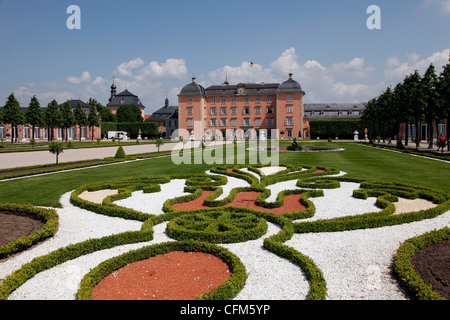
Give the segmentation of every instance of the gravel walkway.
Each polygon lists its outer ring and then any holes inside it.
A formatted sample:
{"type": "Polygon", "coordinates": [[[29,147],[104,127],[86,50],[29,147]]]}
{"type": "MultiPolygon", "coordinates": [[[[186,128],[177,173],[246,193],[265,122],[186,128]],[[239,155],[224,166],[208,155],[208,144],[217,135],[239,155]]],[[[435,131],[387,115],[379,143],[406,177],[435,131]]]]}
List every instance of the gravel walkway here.
{"type": "MultiPolygon", "coordinates": [[[[295,234],[292,239],[284,243],[310,257],[323,272],[327,283],[329,300],[354,299],[360,300],[385,299],[393,300],[407,299],[391,275],[390,266],[399,244],[409,238],[450,225],[450,211],[433,219],[395,226],[372,229],[327,233],[295,234]]],[[[279,232],[280,227],[269,223],[268,232],[262,238],[242,243],[221,245],[237,255],[247,268],[248,276],[247,284],[235,300],[304,300],[309,292],[309,284],[299,267],[263,249],[263,239],[279,232]]],[[[69,203],[70,192],[61,197],[62,209],[57,209],[60,219],[60,226],[54,237],[22,253],[0,262],[0,280],[4,278],[23,264],[36,257],[70,244],[127,231],[140,230],[141,222],[132,221],[99,215],[73,206],[69,203]]],[[[154,226],[154,240],[149,242],[122,246],[97,252],[69,261],[51,269],[38,274],[16,290],[10,297],[11,300],[69,300],[74,299],[79,282],[89,270],[105,260],[131,250],[149,245],[173,240],[165,234],[166,223],[154,226]]],[[[357,183],[341,183],[341,188],[324,190],[325,197],[311,198],[316,207],[316,216],[308,220],[329,218],[377,211],[372,197],[366,200],[356,199],[351,196],[352,190],[359,188],[357,183]]],[[[117,204],[153,214],[162,214],[162,204],[166,199],[184,195],[184,180],[173,180],[169,183],[161,185],[161,192],[153,193],[133,192],[131,197],[116,202],[117,204]]],[[[270,186],[275,196],[278,190],[295,186],[294,180],[270,186]]],[[[229,182],[224,191],[224,195],[235,186],[243,186],[243,180],[227,177],[229,182]]]]}

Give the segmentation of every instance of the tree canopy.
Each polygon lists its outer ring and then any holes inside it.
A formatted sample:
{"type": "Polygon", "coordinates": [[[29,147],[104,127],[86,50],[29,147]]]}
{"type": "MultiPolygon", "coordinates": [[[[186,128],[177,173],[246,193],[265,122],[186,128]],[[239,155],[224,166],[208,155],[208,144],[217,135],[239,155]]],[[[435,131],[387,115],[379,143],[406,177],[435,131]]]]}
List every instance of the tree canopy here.
{"type": "Polygon", "coordinates": [[[129,104],[131,105],[124,105],[119,107],[116,114],[116,118],[117,122],[143,122],[142,112],[138,106],[134,104],[129,104]]]}

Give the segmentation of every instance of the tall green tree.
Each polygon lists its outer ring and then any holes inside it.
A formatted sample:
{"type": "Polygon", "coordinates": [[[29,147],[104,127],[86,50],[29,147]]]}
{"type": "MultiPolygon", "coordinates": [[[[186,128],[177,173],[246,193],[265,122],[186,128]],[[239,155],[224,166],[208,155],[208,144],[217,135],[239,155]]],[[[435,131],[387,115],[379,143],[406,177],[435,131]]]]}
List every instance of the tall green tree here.
{"type": "Polygon", "coordinates": [[[44,114],[44,113],[36,96],[32,96],[29,106],[25,114],[25,119],[26,123],[32,125],[32,138],[34,141],[35,137],[35,126],[39,126],[40,127],[45,125],[44,114]]]}
{"type": "Polygon", "coordinates": [[[74,114],[75,118],[75,122],[79,127],[79,141],[81,141],[81,127],[84,127],[88,125],[87,117],[86,114],[82,108],[80,103],[77,103],[77,105],[74,114]]]}
{"type": "Polygon", "coordinates": [[[437,90],[438,90],[441,101],[440,107],[438,112],[440,120],[446,120],[446,124],[447,130],[446,134],[447,144],[447,150],[450,151],[450,56],[449,59],[449,63],[444,66],[443,69],[438,78],[439,79],[438,86],[437,90]]]}
{"type": "Polygon", "coordinates": [[[25,116],[23,112],[20,107],[19,103],[16,99],[13,93],[8,97],[6,104],[3,109],[3,122],[6,124],[10,124],[12,129],[11,142],[17,142],[18,138],[17,134],[18,132],[18,125],[22,125],[25,124],[25,116]]]}
{"type": "Polygon", "coordinates": [[[116,114],[116,118],[117,122],[143,122],[142,112],[138,106],[134,104],[129,104],[131,105],[124,105],[119,107],[116,114]]]}
{"type": "Polygon", "coordinates": [[[45,122],[49,131],[48,137],[49,141],[53,141],[55,137],[54,136],[54,129],[57,128],[61,128],[63,125],[63,121],[62,116],[57,102],[54,98],[48,105],[44,113],[45,122]]]}
{"type": "Polygon", "coordinates": [[[409,107],[411,119],[415,126],[415,137],[416,149],[418,149],[421,139],[421,124],[424,119],[425,100],[424,100],[420,73],[416,70],[415,72],[407,76],[404,81],[405,91],[405,102],[409,107]]]}
{"type": "Polygon", "coordinates": [[[91,134],[92,142],[94,139],[94,128],[97,126],[99,126],[99,119],[97,113],[96,107],[94,106],[92,106],[90,111],[88,115],[87,121],[89,126],[91,130],[91,134]]]}
{"type": "Polygon", "coordinates": [[[60,107],[60,111],[62,119],[62,124],[64,135],[66,142],[68,139],[68,129],[72,127],[76,122],[75,117],[73,113],[72,108],[69,101],[68,100],[60,107]]]}
{"type": "Polygon", "coordinates": [[[111,111],[110,109],[104,106],[95,99],[91,98],[90,97],[88,104],[92,107],[96,107],[98,114],[100,114],[101,120],[103,122],[115,122],[116,120],[115,116],[111,111]]]}
{"type": "Polygon", "coordinates": [[[435,72],[434,64],[430,64],[424,75],[422,79],[422,84],[423,96],[425,105],[424,111],[425,119],[427,123],[429,145],[428,148],[431,149],[433,148],[434,124],[436,123],[437,128],[437,123],[438,115],[440,107],[440,101],[439,94],[437,89],[438,83],[438,78],[435,72]]]}

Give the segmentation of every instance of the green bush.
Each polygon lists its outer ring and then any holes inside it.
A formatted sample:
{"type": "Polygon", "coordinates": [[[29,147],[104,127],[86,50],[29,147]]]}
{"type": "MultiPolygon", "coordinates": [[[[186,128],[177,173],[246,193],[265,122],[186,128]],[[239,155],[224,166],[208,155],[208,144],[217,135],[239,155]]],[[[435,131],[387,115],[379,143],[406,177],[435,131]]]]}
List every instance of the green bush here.
{"type": "Polygon", "coordinates": [[[126,155],[124,150],[122,146],[120,146],[116,152],[115,157],[117,159],[121,159],[126,158],[126,155]]]}

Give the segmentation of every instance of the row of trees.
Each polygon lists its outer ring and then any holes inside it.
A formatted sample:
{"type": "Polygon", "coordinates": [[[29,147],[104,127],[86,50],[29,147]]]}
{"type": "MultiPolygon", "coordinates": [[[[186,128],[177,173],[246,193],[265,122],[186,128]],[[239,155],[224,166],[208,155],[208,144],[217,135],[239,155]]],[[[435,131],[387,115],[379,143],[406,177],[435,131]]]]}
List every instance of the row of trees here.
{"type": "MultiPolygon", "coordinates": [[[[362,121],[369,131],[369,138],[373,139],[378,136],[384,140],[399,135],[398,140],[405,139],[406,146],[410,137],[408,136],[408,124],[413,124],[415,127],[415,137],[411,137],[415,141],[417,149],[421,140],[421,125],[423,122],[427,123],[428,133],[429,148],[433,148],[434,127],[438,128],[437,124],[442,121],[447,121],[447,130],[446,134],[447,140],[450,134],[450,64],[449,62],[438,76],[432,63],[422,77],[417,70],[413,73],[405,77],[403,81],[397,84],[393,90],[390,86],[379,96],[369,101],[367,107],[363,113],[362,117],[362,121]],[[406,124],[405,136],[400,135],[399,128],[402,123],[406,124]]],[[[450,141],[447,147],[450,151],[450,141]]]]}
{"type": "MultiPolygon", "coordinates": [[[[34,95],[31,99],[29,106],[24,114],[21,108],[13,93],[8,98],[3,110],[0,107],[0,123],[9,124],[16,129],[12,131],[13,135],[17,130],[17,126],[27,124],[32,126],[32,139],[35,139],[34,131],[35,126],[44,127],[49,130],[48,139],[50,141],[54,140],[53,131],[54,128],[63,128],[63,139],[68,140],[68,136],[67,132],[70,127],[77,125],[81,127],[89,126],[93,134],[94,127],[99,126],[100,122],[97,110],[96,101],[90,99],[91,110],[87,116],[79,102],[74,111],[73,110],[68,100],[60,106],[54,98],[43,111],[38,100],[34,95]]],[[[17,142],[17,135],[11,137],[11,142],[17,142]]],[[[81,133],[78,138],[81,140],[81,133]]]]}

